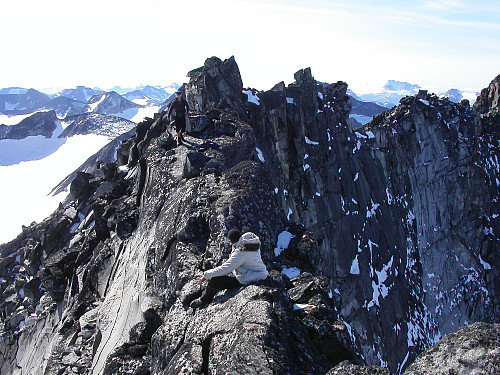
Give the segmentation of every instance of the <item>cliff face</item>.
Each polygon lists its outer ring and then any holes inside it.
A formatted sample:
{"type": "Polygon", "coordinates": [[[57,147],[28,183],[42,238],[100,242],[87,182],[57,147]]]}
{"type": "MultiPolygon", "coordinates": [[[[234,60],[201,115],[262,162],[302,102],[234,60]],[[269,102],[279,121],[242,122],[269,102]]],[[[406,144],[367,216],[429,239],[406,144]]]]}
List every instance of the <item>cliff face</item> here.
{"type": "Polygon", "coordinates": [[[273,182],[277,188],[282,212],[289,213],[290,220],[302,223],[315,233],[317,244],[307,256],[313,269],[329,277],[334,300],[342,318],[350,327],[351,336],[366,363],[388,366],[392,372],[398,372],[421,351],[443,336],[470,322],[498,320],[498,296],[495,285],[498,275],[498,258],[495,254],[498,244],[498,120],[497,79],[481,94],[492,107],[479,115],[465,104],[461,106],[422,91],[418,96],[404,98],[399,106],[378,116],[364,129],[352,132],[347,123],[348,104],[345,97],[346,84],[338,83],[324,89],[313,81],[309,70],[297,72],[295,84],[286,88],[282,85],[272,92],[259,94],[260,104],[251,122],[258,125],[256,129],[273,182]]]}
{"type": "MultiPolygon", "coordinates": [[[[42,223],[27,227],[17,239],[1,247],[2,373],[24,374],[101,373],[105,374],[252,373],[340,373],[351,366],[341,361],[348,359],[360,364],[382,365],[399,374],[418,354],[446,334],[475,321],[498,321],[498,293],[494,293],[498,275],[498,139],[498,101],[484,99],[485,107],[472,109],[424,93],[403,99],[399,106],[378,116],[367,126],[352,132],[348,119],[350,104],[343,81],[324,87],[315,82],[309,69],[298,71],[292,85],[279,84],[267,92],[244,91],[234,58],[222,61],[214,57],[189,74],[191,80],[183,89],[192,108],[199,112],[190,120],[192,132],[183,146],[176,147],[162,114],[137,126],[136,135],[117,148],[118,163],[129,165],[118,170],[114,164],[102,164],[90,174],[78,173],[70,189],[75,200],[42,223]],[[182,296],[197,288],[196,282],[204,270],[220,264],[231,252],[226,233],[232,226],[257,233],[263,241],[263,259],[272,273],[266,282],[219,294],[211,305],[195,311],[181,304],[182,296]],[[292,270],[301,275],[291,280],[286,276],[292,270]],[[283,236],[290,238],[288,246],[277,240],[283,236]]],[[[480,95],[495,98],[494,85],[480,95]]]]}

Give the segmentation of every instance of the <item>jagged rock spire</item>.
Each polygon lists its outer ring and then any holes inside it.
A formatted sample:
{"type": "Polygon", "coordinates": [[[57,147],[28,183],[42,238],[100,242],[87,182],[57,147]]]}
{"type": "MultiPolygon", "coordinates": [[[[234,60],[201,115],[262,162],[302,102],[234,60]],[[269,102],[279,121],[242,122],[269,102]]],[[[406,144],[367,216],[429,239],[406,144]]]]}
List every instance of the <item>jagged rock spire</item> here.
{"type": "Polygon", "coordinates": [[[238,66],[233,56],[223,61],[216,56],[207,59],[202,67],[190,71],[187,75],[190,79],[186,87],[186,97],[192,110],[198,112],[202,112],[212,107],[219,107],[231,109],[241,113],[243,112],[243,100],[242,93],[243,85],[238,66]]]}
{"type": "Polygon", "coordinates": [[[488,87],[483,89],[474,104],[474,108],[478,111],[477,112],[483,115],[488,114],[488,113],[493,116],[496,116],[500,114],[500,75],[492,80],[488,87]]]}

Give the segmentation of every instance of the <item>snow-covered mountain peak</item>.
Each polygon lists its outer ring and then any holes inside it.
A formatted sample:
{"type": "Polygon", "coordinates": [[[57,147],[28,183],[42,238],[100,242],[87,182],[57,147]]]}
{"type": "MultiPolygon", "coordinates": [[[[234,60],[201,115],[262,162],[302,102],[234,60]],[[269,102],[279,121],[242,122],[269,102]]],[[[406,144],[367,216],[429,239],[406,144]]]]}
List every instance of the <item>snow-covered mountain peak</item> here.
{"type": "Polygon", "coordinates": [[[0,94],[10,95],[14,95],[25,94],[28,90],[29,89],[18,87],[7,87],[9,88],[4,88],[0,89],[0,94]]]}
{"type": "Polygon", "coordinates": [[[111,91],[112,92],[103,93],[95,95],[87,102],[87,104],[83,110],[84,113],[89,113],[89,112],[105,114],[114,114],[119,113],[131,108],[138,108],[142,106],[134,103],[115,92],[111,91]]]}
{"type": "Polygon", "coordinates": [[[411,84],[407,82],[398,81],[394,80],[388,80],[386,84],[383,86],[384,90],[391,91],[405,91],[414,92],[418,91],[421,87],[419,85],[415,84],[411,84]]]}

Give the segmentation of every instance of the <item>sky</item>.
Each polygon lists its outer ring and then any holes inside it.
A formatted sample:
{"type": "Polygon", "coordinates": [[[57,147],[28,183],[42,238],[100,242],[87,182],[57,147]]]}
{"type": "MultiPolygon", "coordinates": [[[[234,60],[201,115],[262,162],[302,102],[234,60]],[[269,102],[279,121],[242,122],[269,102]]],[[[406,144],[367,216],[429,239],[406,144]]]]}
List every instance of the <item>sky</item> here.
{"type": "Polygon", "coordinates": [[[191,0],[187,1],[155,0],[0,0],[0,32],[2,36],[0,67],[0,87],[20,86],[41,89],[83,86],[106,88],[115,86],[162,85],[187,82],[186,72],[202,65],[206,57],[215,56],[225,60],[234,54],[245,86],[267,91],[278,82],[292,83],[294,71],[310,66],[315,79],[325,82],[345,81],[358,94],[377,91],[389,79],[415,83],[434,92],[443,92],[451,88],[466,90],[480,90],[500,73],[500,2],[496,0],[477,1],[447,0],[386,0],[372,1],[350,0],[230,0],[191,0]]]}

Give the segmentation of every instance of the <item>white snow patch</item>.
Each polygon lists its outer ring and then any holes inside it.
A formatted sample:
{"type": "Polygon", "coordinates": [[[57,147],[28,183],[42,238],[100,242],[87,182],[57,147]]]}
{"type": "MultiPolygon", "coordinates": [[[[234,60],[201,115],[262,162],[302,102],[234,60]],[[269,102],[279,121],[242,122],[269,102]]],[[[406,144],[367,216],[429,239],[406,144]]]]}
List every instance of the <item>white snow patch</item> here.
{"type": "Polygon", "coordinates": [[[282,273],[284,274],[291,279],[294,277],[299,276],[301,272],[297,267],[282,267],[282,273]]]}
{"type": "Polygon", "coordinates": [[[409,358],[409,356],[410,352],[408,351],[405,357],[401,363],[402,364],[398,365],[398,373],[400,373],[404,367],[409,358]]]}
{"type": "Polygon", "coordinates": [[[341,318],[340,318],[343,323],[346,327],[348,331],[348,333],[351,339],[351,342],[354,343],[356,342],[356,337],[354,333],[354,329],[352,328],[350,324],[349,324],[341,318]]]}
{"type": "Polygon", "coordinates": [[[287,231],[282,231],[278,236],[276,247],[274,251],[275,256],[279,256],[283,250],[287,249],[291,240],[296,236],[287,231]]]}
{"type": "Polygon", "coordinates": [[[147,106],[149,103],[150,99],[146,98],[136,98],[132,100],[130,100],[134,103],[143,106],[147,106]]]}
{"type": "Polygon", "coordinates": [[[408,225],[412,226],[415,219],[416,218],[411,210],[410,209],[407,215],[407,219],[406,221],[408,225]]]}
{"type": "Polygon", "coordinates": [[[350,272],[352,274],[360,274],[359,265],[358,254],[356,254],[356,256],[353,261],[351,265],[350,272]]]}
{"type": "Polygon", "coordinates": [[[294,310],[306,310],[314,307],[314,305],[306,304],[294,304],[293,307],[294,310]]]}
{"type": "Polygon", "coordinates": [[[316,192],[315,195],[319,197],[322,195],[318,192],[316,192]]]}
{"type": "Polygon", "coordinates": [[[323,93],[319,92],[317,94],[319,98],[323,100],[323,93]]]}
{"type": "Polygon", "coordinates": [[[368,138],[367,137],[367,136],[358,132],[355,132],[356,137],[364,139],[368,138]]]}
{"type": "Polygon", "coordinates": [[[376,211],[380,206],[380,204],[374,203],[372,199],[371,202],[372,206],[370,210],[369,211],[367,206],[367,211],[366,216],[367,218],[374,217],[376,215],[376,211]]]}
{"type": "Polygon", "coordinates": [[[425,105],[430,106],[430,105],[429,101],[422,99],[420,99],[420,102],[424,103],[425,105]]]}
{"type": "Polygon", "coordinates": [[[310,168],[309,164],[304,164],[303,166],[303,170],[306,171],[309,169],[310,169],[310,168]]]}
{"type": "Polygon", "coordinates": [[[388,272],[392,266],[393,260],[392,256],[387,265],[383,266],[381,271],[374,270],[377,275],[377,282],[374,280],[372,280],[372,286],[373,290],[372,299],[366,306],[367,309],[375,305],[380,306],[379,301],[380,295],[384,299],[388,294],[389,288],[384,284],[388,276],[388,272]]]}
{"type": "Polygon", "coordinates": [[[108,96],[106,93],[102,93],[99,99],[92,103],[88,103],[87,105],[88,105],[86,112],[92,112],[97,108],[99,104],[105,100],[108,96]]]}
{"type": "Polygon", "coordinates": [[[32,115],[37,112],[33,112],[35,113],[31,113],[23,115],[16,115],[12,116],[6,115],[0,115],[0,124],[3,125],[11,126],[12,125],[16,125],[26,118],[30,117],[32,115]]]}
{"type": "Polygon", "coordinates": [[[153,118],[154,114],[159,111],[160,106],[149,106],[151,107],[131,108],[126,110],[112,115],[122,118],[127,119],[136,123],[142,122],[146,117],[153,118]]]}
{"type": "Polygon", "coordinates": [[[371,139],[375,138],[375,136],[373,132],[371,131],[367,131],[366,134],[367,135],[369,139],[371,139]]]}
{"type": "Polygon", "coordinates": [[[287,97],[286,99],[287,103],[291,104],[295,104],[294,99],[295,98],[291,98],[287,97]]]}
{"type": "Polygon", "coordinates": [[[261,162],[264,163],[265,161],[264,155],[263,155],[262,151],[258,148],[256,148],[257,154],[258,157],[261,162]]]}
{"type": "Polygon", "coordinates": [[[315,145],[319,145],[319,142],[314,141],[310,140],[307,136],[305,136],[305,140],[306,144],[315,145]]]}
{"type": "Polygon", "coordinates": [[[361,149],[361,141],[358,139],[353,149],[353,153],[357,152],[356,151],[361,149]]]}
{"type": "Polygon", "coordinates": [[[290,207],[287,214],[287,220],[290,220],[290,217],[293,213],[292,209],[290,207]]]}
{"type": "Polygon", "coordinates": [[[257,95],[252,92],[252,90],[244,90],[243,93],[247,95],[248,99],[248,102],[255,103],[253,104],[260,105],[260,99],[257,95]]]}
{"type": "Polygon", "coordinates": [[[308,158],[310,156],[306,153],[304,156],[304,160],[308,158]]]}
{"type": "Polygon", "coordinates": [[[274,189],[275,194],[278,194],[279,190],[277,187],[274,189]]]}
{"type": "Polygon", "coordinates": [[[359,177],[359,173],[356,173],[355,178],[354,176],[354,181],[356,181],[359,177]]]}
{"type": "Polygon", "coordinates": [[[388,186],[386,189],[386,193],[388,205],[391,205],[393,202],[393,197],[389,190],[388,186]]]}
{"type": "Polygon", "coordinates": [[[483,260],[480,254],[479,255],[479,259],[481,264],[485,270],[491,270],[492,268],[490,264],[483,260]]]}

